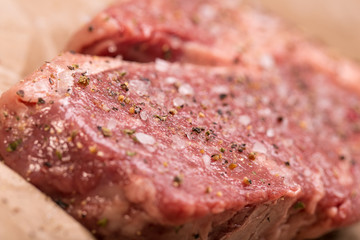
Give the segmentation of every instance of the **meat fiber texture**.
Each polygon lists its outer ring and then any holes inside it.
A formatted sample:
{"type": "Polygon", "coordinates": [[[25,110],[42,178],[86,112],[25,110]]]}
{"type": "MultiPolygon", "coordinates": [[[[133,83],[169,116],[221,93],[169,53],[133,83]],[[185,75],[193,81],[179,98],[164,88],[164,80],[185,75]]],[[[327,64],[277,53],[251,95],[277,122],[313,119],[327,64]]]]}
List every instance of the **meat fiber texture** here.
{"type": "Polygon", "coordinates": [[[329,57],[318,47],[305,41],[275,18],[250,7],[238,6],[231,1],[218,2],[204,1],[123,1],[101,13],[75,37],[68,49],[90,54],[115,56],[120,55],[125,59],[151,63],[135,63],[116,59],[64,53],[3,94],[0,100],[1,116],[0,152],[5,163],[50,196],[62,207],[101,239],[300,239],[316,237],[333,229],[348,225],[360,219],[359,173],[360,139],[359,87],[355,83],[360,80],[359,68],[348,62],[329,57]]]}

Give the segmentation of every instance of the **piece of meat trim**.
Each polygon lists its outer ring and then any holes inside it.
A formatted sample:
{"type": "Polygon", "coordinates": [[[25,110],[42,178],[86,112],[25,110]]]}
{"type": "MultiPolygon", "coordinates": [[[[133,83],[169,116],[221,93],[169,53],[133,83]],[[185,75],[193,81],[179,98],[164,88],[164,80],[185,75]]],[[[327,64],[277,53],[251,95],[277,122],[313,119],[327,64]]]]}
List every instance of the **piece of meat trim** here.
{"type": "Polygon", "coordinates": [[[332,230],[352,223],[360,219],[359,170],[359,93],[340,88],[333,80],[333,76],[307,65],[291,65],[286,68],[265,70],[214,68],[169,63],[161,60],[147,64],[130,63],[112,59],[64,53],[50,62],[3,94],[0,100],[1,118],[0,153],[5,163],[52,198],[100,239],[301,239],[315,237],[332,230]],[[264,81],[264,74],[273,76],[264,81]]]}

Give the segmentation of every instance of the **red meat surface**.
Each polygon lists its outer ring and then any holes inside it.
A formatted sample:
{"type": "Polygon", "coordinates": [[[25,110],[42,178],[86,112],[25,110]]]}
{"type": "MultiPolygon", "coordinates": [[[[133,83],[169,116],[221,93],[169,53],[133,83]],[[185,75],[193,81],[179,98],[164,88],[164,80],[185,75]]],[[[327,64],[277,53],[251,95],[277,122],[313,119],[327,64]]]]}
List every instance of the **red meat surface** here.
{"type": "Polygon", "coordinates": [[[282,239],[314,237],[330,230],[356,221],[360,217],[357,208],[359,201],[359,124],[349,114],[358,114],[359,97],[356,93],[342,89],[331,82],[331,75],[308,68],[292,65],[277,71],[269,70],[254,71],[243,68],[234,69],[201,67],[192,65],[174,64],[159,60],[155,63],[139,64],[104,58],[76,55],[67,53],[46,64],[32,75],[3,94],[0,100],[1,115],[0,153],[7,164],[50,196],[71,214],[102,239],[282,239]],[[273,77],[264,82],[263,75],[268,71],[273,77]]]}
{"type": "Polygon", "coordinates": [[[329,56],[321,48],[307,41],[276,18],[252,7],[240,5],[235,1],[181,1],[138,0],[134,1],[120,1],[98,15],[74,36],[67,49],[86,54],[116,57],[143,63],[130,62],[112,58],[64,53],[3,94],[0,100],[1,118],[0,153],[5,163],[50,196],[62,207],[83,224],[100,239],[300,239],[316,237],[359,220],[360,142],[359,69],[351,63],[329,56]]]}

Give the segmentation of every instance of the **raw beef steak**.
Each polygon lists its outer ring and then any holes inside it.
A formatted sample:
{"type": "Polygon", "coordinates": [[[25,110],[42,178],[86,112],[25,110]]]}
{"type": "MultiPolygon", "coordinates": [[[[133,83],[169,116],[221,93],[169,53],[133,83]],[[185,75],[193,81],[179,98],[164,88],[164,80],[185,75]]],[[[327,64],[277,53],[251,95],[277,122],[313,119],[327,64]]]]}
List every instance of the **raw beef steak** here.
{"type": "Polygon", "coordinates": [[[36,72],[3,94],[0,100],[1,117],[0,152],[5,163],[50,196],[62,207],[101,239],[299,239],[315,237],[333,229],[350,224],[359,219],[360,150],[359,97],[357,93],[340,88],[334,81],[335,76],[307,64],[283,64],[281,68],[264,69],[203,67],[195,65],[171,64],[162,60],[146,64],[131,63],[118,60],[65,53],[43,66],[36,72]]]}
{"type": "Polygon", "coordinates": [[[162,58],[171,61],[180,61],[206,65],[216,65],[243,64],[258,60],[265,50],[269,53],[280,51],[285,47],[290,38],[294,41],[298,37],[291,35],[276,17],[266,15],[255,9],[242,4],[237,0],[214,1],[204,0],[173,0],[169,1],[157,0],[135,0],[131,1],[118,1],[112,6],[100,13],[88,24],[74,35],[66,49],[87,54],[103,56],[115,56],[120,55],[126,60],[145,62],[153,61],[157,58],[162,58]]]}

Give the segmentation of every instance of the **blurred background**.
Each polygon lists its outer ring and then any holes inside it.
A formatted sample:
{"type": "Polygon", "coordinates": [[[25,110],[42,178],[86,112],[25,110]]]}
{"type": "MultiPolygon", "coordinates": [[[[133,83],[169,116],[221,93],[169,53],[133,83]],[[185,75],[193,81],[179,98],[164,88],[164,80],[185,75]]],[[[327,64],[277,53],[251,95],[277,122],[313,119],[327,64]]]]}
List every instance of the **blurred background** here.
{"type": "MultiPolygon", "coordinates": [[[[0,0],[0,92],[5,90],[28,74],[32,72],[46,61],[51,59],[61,51],[72,34],[76,30],[98,12],[114,0],[111,0],[12,0],[0,0]]],[[[298,26],[309,38],[326,44],[331,52],[360,61],[360,0],[245,0],[264,7],[278,14],[294,25],[298,26]]],[[[326,237],[323,239],[338,239],[353,240],[360,239],[360,226],[355,226],[345,231],[341,231],[326,237]]]]}
{"type": "MultiPolygon", "coordinates": [[[[16,81],[33,71],[45,61],[51,59],[62,50],[72,33],[99,11],[114,0],[30,0],[0,0],[0,92],[6,89],[16,81]]],[[[244,0],[262,6],[282,16],[290,22],[302,29],[308,37],[327,44],[332,51],[360,61],[360,0],[244,0]]]]}
{"type": "Polygon", "coordinates": [[[301,28],[310,38],[314,38],[328,45],[330,49],[339,53],[355,59],[360,60],[360,0],[249,0],[251,1],[255,1],[259,4],[282,16],[284,18],[301,28]]]}

